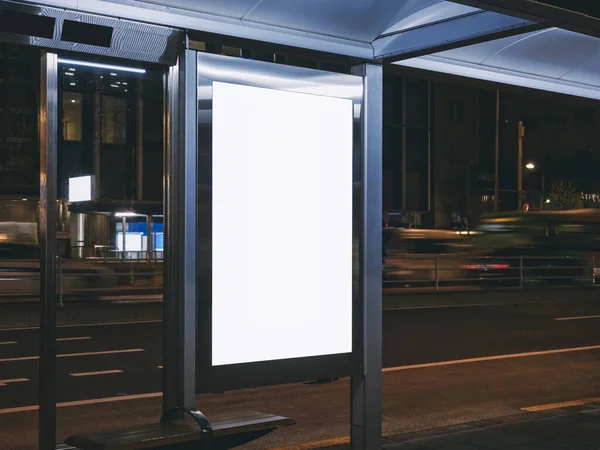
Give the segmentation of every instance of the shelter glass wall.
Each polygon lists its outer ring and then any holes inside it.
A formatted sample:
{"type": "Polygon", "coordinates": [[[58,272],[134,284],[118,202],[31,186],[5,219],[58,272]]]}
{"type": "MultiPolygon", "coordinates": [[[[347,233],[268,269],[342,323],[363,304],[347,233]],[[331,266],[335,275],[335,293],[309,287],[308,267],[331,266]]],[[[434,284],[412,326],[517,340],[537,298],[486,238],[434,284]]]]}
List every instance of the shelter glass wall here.
{"type": "Polygon", "coordinates": [[[59,231],[68,242],[58,264],[59,300],[63,306],[58,311],[57,343],[57,441],[62,442],[71,435],[105,431],[146,422],[160,416],[163,366],[162,297],[162,256],[155,251],[162,237],[163,128],[163,69],[125,60],[99,60],[80,55],[58,56],[58,117],[57,138],[58,200],[65,208],[62,227],[59,231]],[[88,184],[72,181],[84,179],[88,184]]]}
{"type": "Polygon", "coordinates": [[[40,102],[40,50],[8,44],[0,44],[0,151],[0,274],[0,365],[0,434],[3,448],[35,448],[38,443],[37,429],[38,425],[39,383],[38,369],[39,339],[38,320],[40,310],[39,295],[39,254],[37,219],[39,212],[39,160],[38,125],[40,102]]]}

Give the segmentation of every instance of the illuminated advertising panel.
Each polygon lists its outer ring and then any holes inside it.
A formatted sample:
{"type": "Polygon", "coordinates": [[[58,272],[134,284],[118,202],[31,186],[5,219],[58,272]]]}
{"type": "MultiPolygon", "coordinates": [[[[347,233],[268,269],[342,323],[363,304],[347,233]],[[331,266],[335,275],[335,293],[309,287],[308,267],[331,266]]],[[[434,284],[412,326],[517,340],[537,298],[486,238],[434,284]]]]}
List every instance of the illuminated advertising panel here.
{"type": "Polygon", "coordinates": [[[352,188],[353,100],[218,82],[213,82],[212,198],[212,365],[224,365],[348,353],[352,352],[352,293],[353,195],[352,188]]]}
{"type": "Polygon", "coordinates": [[[94,200],[95,177],[90,175],[91,176],[84,176],[69,178],[69,193],[68,191],[69,202],[85,202],[94,200]]]}

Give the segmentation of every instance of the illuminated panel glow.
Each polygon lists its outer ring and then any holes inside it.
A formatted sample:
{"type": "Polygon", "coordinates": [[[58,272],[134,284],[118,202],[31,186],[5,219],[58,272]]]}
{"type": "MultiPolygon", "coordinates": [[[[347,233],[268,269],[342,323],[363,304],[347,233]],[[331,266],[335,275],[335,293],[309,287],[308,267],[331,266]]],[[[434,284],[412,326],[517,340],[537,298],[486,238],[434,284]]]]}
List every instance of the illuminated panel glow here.
{"type": "Polygon", "coordinates": [[[68,65],[82,66],[87,67],[104,69],[109,70],[113,70],[129,72],[141,74],[145,74],[147,70],[137,68],[98,63],[87,61],[82,61],[60,58],[59,58],[57,63],[68,65]]]}
{"type": "Polygon", "coordinates": [[[91,201],[93,198],[93,192],[94,176],[80,176],[82,177],[69,178],[69,202],[82,202],[91,201]]]}
{"type": "Polygon", "coordinates": [[[213,126],[212,365],[223,365],[347,353],[352,352],[352,124],[353,106],[351,100],[213,82],[213,126]]]}

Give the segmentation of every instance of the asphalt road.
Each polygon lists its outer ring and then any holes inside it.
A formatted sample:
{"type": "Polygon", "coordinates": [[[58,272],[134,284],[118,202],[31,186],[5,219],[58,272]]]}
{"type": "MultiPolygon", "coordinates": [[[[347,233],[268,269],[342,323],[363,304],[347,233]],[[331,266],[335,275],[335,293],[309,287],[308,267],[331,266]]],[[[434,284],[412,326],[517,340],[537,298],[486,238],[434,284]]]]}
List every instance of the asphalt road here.
{"type": "MultiPolygon", "coordinates": [[[[385,311],[383,323],[384,385],[384,434],[399,433],[514,414],[524,414],[521,408],[600,396],[600,301],[577,301],[498,306],[439,308],[385,311]]],[[[150,323],[60,327],[58,331],[59,435],[61,439],[74,432],[93,431],[157,420],[160,412],[162,350],[161,323],[150,323]]],[[[344,379],[331,384],[319,385],[300,384],[199,396],[199,408],[208,414],[249,409],[288,415],[298,420],[298,425],[278,432],[250,448],[269,448],[298,443],[343,437],[348,434],[349,382],[344,379]]],[[[38,373],[37,349],[38,329],[0,330],[0,435],[4,448],[34,448],[37,431],[36,416],[38,373]]]]}

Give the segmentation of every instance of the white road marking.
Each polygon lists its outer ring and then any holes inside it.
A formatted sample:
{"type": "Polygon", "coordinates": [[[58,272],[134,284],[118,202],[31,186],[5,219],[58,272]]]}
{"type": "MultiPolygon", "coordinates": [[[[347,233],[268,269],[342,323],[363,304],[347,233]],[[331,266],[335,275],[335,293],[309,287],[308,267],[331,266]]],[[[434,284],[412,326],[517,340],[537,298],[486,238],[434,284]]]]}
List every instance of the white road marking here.
{"type": "Polygon", "coordinates": [[[58,342],[71,341],[90,340],[93,338],[88,336],[87,336],[84,336],[80,337],[76,337],[58,338],[55,340],[58,342]]]}
{"type": "MultiPolygon", "coordinates": [[[[130,395],[85,400],[68,402],[57,403],[57,408],[80,406],[98,404],[115,402],[132,400],[156,398],[162,397],[162,393],[160,392],[153,393],[130,395]]],[[[22,412],[35,411],[39,410],[39,405],[28,406],[4,409],[0,410],[0,415],[3,414],[17,413],[22,412]]]]}
{"type": "MultiPolygon", "coordinates": [[[[57,325],[57,328],[75,328],[82,327],[105,326],[128,325],[137,324],[141,324],[162,323],[162,320],[150,320],[146,321],[127,321],[115,322],[97,323],[79,324],[61,325],[57,325]]],[[[0,331],[23,331],[39,329],[39,326],[30,326],[32,327],[6,328],[0,328],[0,331]]]]}
{"type": "Polygon", "coordinates": [[[18,343],[15,341],[6,341],[4,342],[0,342],[0,345],[13,345],[18,343]]]}
{"type": "Polygon", "coordinates": [[[553,320],[558,321],[566,321],[577,320],[592,319],[596,319],[600,318],[600,315],[592,315],[588,316],[584,316],[566,317],[556,318],[553,320]]]}
{"type": "Polygon", "coordinates": [[[87,376],[104,375],[122,373],[123,373],[123,371],[118,369],[113,369],[115,370],[108,370],[92,372],[71,373],[70,376],[75,377],[83,377],[87,376]]]}
{"type": "MultiPolygon", "coordinates": [[[[146,350],[144,349],[125,349],[123,350],[115,350],[92,352],[60,354],[55,357],[60,358],[79,357],[88,356],[108,355],[117,354],[143,352],[146,350]]],[[[26,361],[39,359],[39,356],[35,355],[34,356],[30,356],[0,359],[0,363],[5,362],[26,361]]]]}
{"type": "Polygon", "coordinates": [[[7,386],[8,384],[15,383],[29,382],[30,380],[26,378],[16,378],[18,379],[14,379],[0,380],[0,387],[7,386]]]}
{"type": "Polygon", "coordinates": [[[595,345],[591,346],[559,349],[521,353],[490,356],[437,362],[404,366],[385,368],[381,370],[384,372],[391,372],[407,370],[411,370],[425,368],[438,367],[455,365],[480,362],[501,360],[546,355],[594,350],[600,350],[600,345],[595,345]]]}

